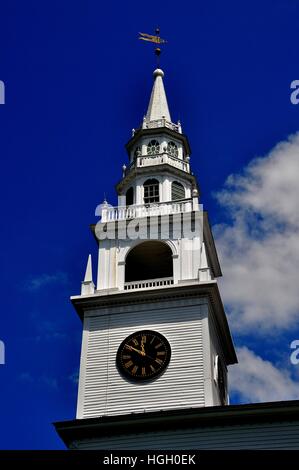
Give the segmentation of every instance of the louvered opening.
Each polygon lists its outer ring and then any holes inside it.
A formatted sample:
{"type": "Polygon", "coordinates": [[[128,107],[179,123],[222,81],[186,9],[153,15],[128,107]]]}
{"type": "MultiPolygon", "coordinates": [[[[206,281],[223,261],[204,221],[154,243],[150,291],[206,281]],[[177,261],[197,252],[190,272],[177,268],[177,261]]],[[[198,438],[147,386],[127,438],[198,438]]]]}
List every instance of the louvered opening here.
{"type": "Polygon", "coordinates": [[[172,192],[171,190],[172,196],[172,200],[178,200],[185,199],[185,190],[184,186],[180,183],[176,181],[175,180],[172,184],[172,192]]]}

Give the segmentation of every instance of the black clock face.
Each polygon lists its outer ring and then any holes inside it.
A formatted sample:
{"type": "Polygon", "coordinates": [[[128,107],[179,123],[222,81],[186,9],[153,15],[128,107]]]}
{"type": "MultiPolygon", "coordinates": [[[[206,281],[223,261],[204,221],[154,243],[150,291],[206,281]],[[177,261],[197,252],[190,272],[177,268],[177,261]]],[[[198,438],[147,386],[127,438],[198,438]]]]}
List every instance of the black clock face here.
{"type": "Polygon", "coordinates": [[[117,357],[117,364],[120,372],[134,380],[146,380],[154,378],[163,372],[167,366],[170,360],[171,352],[170,346],[166,338],[159,333],[148,330],[143,330],[132,334],[125,339],[121,344],[118,350],[117,357]]]}

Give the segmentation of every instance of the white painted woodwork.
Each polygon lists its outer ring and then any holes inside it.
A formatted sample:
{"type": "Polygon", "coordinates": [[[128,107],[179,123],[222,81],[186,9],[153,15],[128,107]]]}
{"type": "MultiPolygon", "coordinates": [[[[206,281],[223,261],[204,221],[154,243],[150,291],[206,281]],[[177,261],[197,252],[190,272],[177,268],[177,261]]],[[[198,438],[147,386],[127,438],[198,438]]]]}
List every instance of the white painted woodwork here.
{"type": "Polygon", "coordinates": [[[158,120],[149,121],[145,122],[144,126],[143,127],[144,129],[161,128],[165,127],[175,131],[179,133],[182,133],[182,130],[180,124],[176,124],[171,122],[166,119],[156,119],[158,120]]]}
{"type": "Polygon", "coordinates": [[[135,166],[138,167],[155,166],[158,165],[169,164],[169,165],[189,173],[190,169],[189,163],[164,152],[154,155],[139,156],[136,160],[135,166]]]}
{"type": "Polygon", "coordinates": [[[168,287],[174,284],[173,278],[161,278],[159,279],[151,279],[143,281],[137,281],[125,282],[124,286],[124,290],[128,291],[130,290],[151,289],[158,287],[160,288],[163,287],[168,287]]]}
{"type": "Polygon", "coordinates": [[[77,419],[111,415],[167,409],[198,407],[205,405],[205,374],[209,374],[210,366],[210,355],[203,350],[203,331],[207,322],[208,306],[204,299],[164,302],[156,304],[146,304],[96,310],[85,314],[80,376],[77,419]],[[166,337],[170,344],[172,352],[169,365],[164,373],[155,380],[144,382],[137,382],[129,381],[120,374],[116,365],[116,356],[119,345],[129,334],[144,329],[157,331],[166,337]]]}
{"type": "MultiPolygon", "coordinates": [[[[99,306],[83,312],[83,334],[80,369],[77,414],[78,419],[163,410],[210,406],[219,404],[217,385],[214,380],[213,367],[215,354],[222,354],[223,345],[218,340],[218,334],[211,321],[213,314],[209,299],[198,296],[163,300],[163,288],[173,289],[174,295],[181,285],[213,283],[213,268],[218,262],[211,235],[208,235],[209,246],[205,247],[203,233],[203,211],[200,205],[189,163],[189,147],[180,124],[172,124],[162,79],[163,71],[154,72],[155,80],[147,114],[141,127],[150,131],[136,134],[133,129],[134,148],[130,149],[130,167],[124,170],[118,207],[111,207],[106,201],[102,208],[102,216],[94,231],[107,229],[108,237],[99,240],[98,257],[97,288],[93,291],[90,285],[83,285],[81,297],[85,300],[88,294],[94,298],[99,297],[99,306]],[[154,330],[165,336],[171,345],[172,353],[170,362],[165,372],[153,381],[134,382],[122,377],[116,366],[116,356],[119,345],[128,335],[142,329],[154,330]],[[172,253],[173,277],[125,282],[126,259],[130,250],[147,240],[141,235],[150,220],[151,239],[158,240],[158,223],[162,228],[161,242],[167,244],[172,253]],[[139,303],[124,303],[118,309],[109,303],[109,294],[129,295],[133,292],[155,290],[161,291],[161,300],[139,303]],[[170,237],[169,224],[170,215],[177,230],[181,231],[181,216],[191,221],[191,213],[200,222],[196,232],[191,238],[184,223],[184,234],[170,237]],[[159,202],[144,205],[144,182],[153,178],[159,182],[159,202]],[[172,201],[172,182],[183,184],[185,192],[185,199],[172,201]],[[150,140],[158,140],[159,148],[157,155],[147,155],[147,148],[150,140]],[[130,236],[115,238],[116,227],[130,230],[130,236]],[[126,206],[125,194],[129,188],[133,188],[133,205],[126,206]],[[178,156],[174,157],[167,146],[171,140],[177,146],[178,156]],[[108,307],[101,307],[100,298],[107,296],[108,307]]],[[[87,270],[88,275],[84,282],[92,283],[90,259],[87,270]]]]}
{"type": "MultiPolygon", "coordinates": [[[[171,184],[175,181],[180,182],[184,186],[185,190],[185,200],[191,199],[192,195],[191,192],[191,183],[187,180],[181,177],[172,175],[169,171],[165,172],[164,175],[159,174],[158,168],[155,168],[151,175],[142,175],[137,177],[132,181],[125,186],[124,187],[124,195],[128,189],[132,187],[134,191],[134,205],[144,205],[144,190],[143,185],[146,180],[150,178],[158,179],[160,186],[160,202],[161,203],[170,204],[178,201],[172,201],[171,188],[171,184]]],[[[122,207],[125,203],[120,203],[119,201],[118,205],[122,207]]],[[[111,208],[111,206],[108,206],[107,209],[111,208]]],[[[197,200],[198,203],[198,197],[197,200]]]]}
{"type": "Polygon", "coordinates": [[[146,122],[155,122],[153,121],[164,119],[171,122],[171,118],[168,105],[165,91],[163,81],[164,73],[161,69],[157,68],[153,73],[154,79],[154,83],[146,116],[146,122]]]}
{"type": "MultiPolygon", "coordinates": [[[[98,292],[110,289],[124,290],[125,278],[125,266],[126,258],[130,250],[138,244],[146,240],[114,240],[104,239],[99,245],[98,273],[97,282],[97,290],[98,292]]],[[[199,282],[209,282],[212,278],[209,266],[202,264],[201,248],[202,242],[198,236],[191,240],[181,239],[175,240],[163,240],[172,250],[173,262],[173,284],[176,285],[181,281],[192,280],[199,282]]]]}
{"type": "Polygon", "coordinates": [[[193,200],[189,198],[181,201],[174,201],[162,202],[144,205],[145,204],[139,204],[128,206],[119,206],[113,207],[109,206],[102,211],[102,217],[101,222],[104,223],[114,221],[131,219],[136,218],[141,218],[150,216],[170,214],[183,213],[188,212],[192,212],[193,208],[193,200]]]}

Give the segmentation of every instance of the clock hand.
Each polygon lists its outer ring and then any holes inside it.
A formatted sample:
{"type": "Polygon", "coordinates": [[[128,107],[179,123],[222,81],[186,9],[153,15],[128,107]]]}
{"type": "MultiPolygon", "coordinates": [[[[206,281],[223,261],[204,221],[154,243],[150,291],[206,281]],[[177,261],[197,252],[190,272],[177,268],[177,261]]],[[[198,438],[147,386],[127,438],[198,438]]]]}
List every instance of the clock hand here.
{"type": "Polygon", "coordinates": [[[138,353],[143,356],[145,356],[145,352],[143,351],[141,351],[131,346],[126,344],[126,347],[130,350],[136,351],[138,353]]]}
{"type": "Polygon", "coordinates": [[[143,353],[144,353],[143,355],[154,361],[155,359],[146,353],[145,350],[144,342],[145,341],[141,340],[141,348],[143,353]]]}
{"type": "Polygon", "coordinates": [[[144,355],[145,356],[154,361],[155,359],[147,354],[145,352],[144,355]]]}
{"type": "Polygon", "coordinates": [[[132,350],[143,356],[147,357],[152,360],[154,361],[155,359],[147,354],[145,353],[146,352],[141,350],[141,351],[137,349],[132,346],[126,344],[126,347],[130,350],[132,350]]]}

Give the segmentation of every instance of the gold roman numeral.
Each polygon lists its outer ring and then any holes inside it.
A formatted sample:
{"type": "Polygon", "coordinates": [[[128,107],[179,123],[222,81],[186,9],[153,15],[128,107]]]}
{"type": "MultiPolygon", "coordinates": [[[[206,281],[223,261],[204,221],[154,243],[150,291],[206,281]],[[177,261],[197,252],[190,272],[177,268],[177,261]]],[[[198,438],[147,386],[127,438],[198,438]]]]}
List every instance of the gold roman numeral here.
{"type": "Polygon", "coordinates": [[[145,376],[146,375],[146,371],[145,367],[142,367],[142,371],[141,372],[142,376],[145,376]]]}
{"type": "Polygon", "coordinates": [[[155,348],[156,349],[158,349],[161,345],[162,347],[162,343],[160,343],[156,345],[155,348]]]}
{"type": "Polygon", "coordinates": [[[126,366],[124,367],[128,368],[132,366],[133,365],[133,361],[129,360],[131,361],[129,361],[123,365],[126,366]]]}
{"type": "Polygon", "coordinates": [[[124,359],[131,359],[131,355],[125,355],[125,354],[121,357],[124,359]]]}
{"type": "Polygon", "coordinates": [[[142,343],[146,343],[146,337],[144,334],[142,337],[142,343]]]}
{"type": "Polygon", "coordinates": [[[151,364],[150,367],[152,371],[152,372],[156,372],[156,370],[151,364]]]}
{"type": "Polygon", "coordinates": [[[139,367],[135,365],[132,370],[131,372],[134,376],[137,372],[138,368],[139,367]]]}
{"type": "Polygon", "coordinates": [[[157,358],[156,357],[155,362],[158,363],[160,365],[164,364],[163,363],[163,361],[161,359],[157,358]]]}
{"type": "Polygon", "coordinates": [[[157,356],[163,356],[167,353],[164,351],[158,351],[157,354],[157,356]]]}
{"type": "Polygon", "coordinates": [[[135,337],[132,341],[135,346],[138,346],[138,342],[136,338],[135,337]]]}

